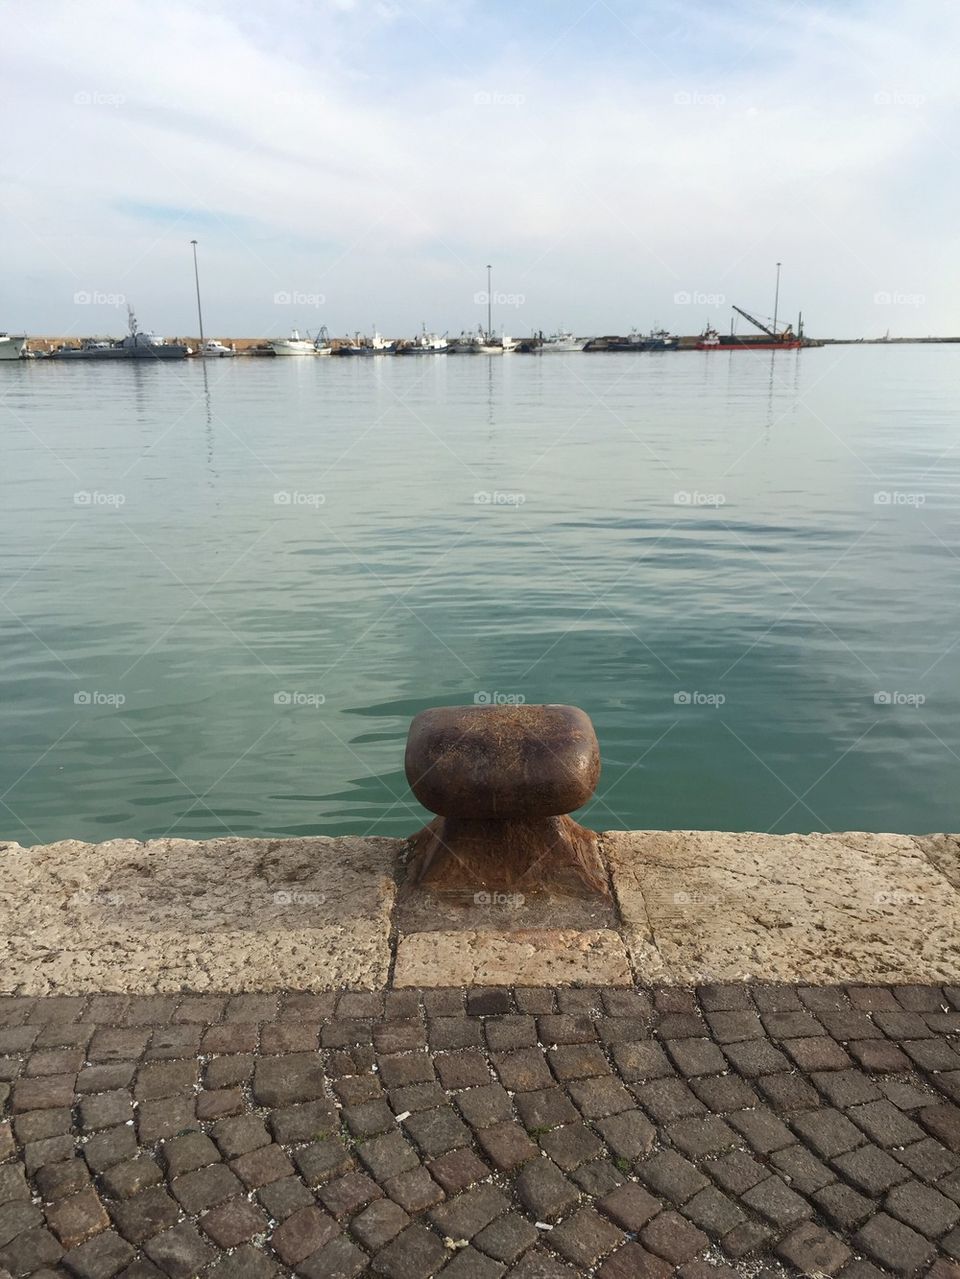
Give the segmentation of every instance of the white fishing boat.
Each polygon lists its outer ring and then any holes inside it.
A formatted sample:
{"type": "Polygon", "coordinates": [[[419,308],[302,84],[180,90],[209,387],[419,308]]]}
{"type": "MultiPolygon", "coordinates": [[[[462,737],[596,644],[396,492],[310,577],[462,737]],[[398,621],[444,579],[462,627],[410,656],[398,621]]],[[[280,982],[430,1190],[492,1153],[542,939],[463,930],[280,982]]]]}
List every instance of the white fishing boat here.
{"type": "Polygon", "coordinates": [[[5,333],[0,333],[0,360],[17,360],[23,357],[27,339],[26,335],[17,335],[5,333]]]}
{"type": "Polygon", "coordinates": [[[326,331],[322,329],[316,338],[301,337],[298,329],[293,329],[289,338],[269,340],[268,345],[276,356],[315,356],[329,355],[332,350],[326,338],[326,331]]]}
{"type": "Polygon", "coordinates": [[[215,339],[209,339],[204,342],[201,354],[206,358],[227,358],[236,356],[236,351],[231,347],[215,339]]]}
{"type": "Polygon", "coordinates": [[[394,354],[396,349],[396,341],[386,339],[375,329],[374,334],[370,342],[370,347],[373,353],[381,355],[394,354]]]}
{"type": "Polygon", "coordinates": [[[543,337],[537,349],[542,353],[582,352],[592,339],[577,337],[568,331],[559,331],[547,337],[543,337]]]}
{"type": "Polygon", "coordinates": [[[398,347],[397,354],[447,354],[450,349],[451,345],[446,336],[440,336],[434,333],[428,333],[424,325],[421,333],[413,340],[398,347]]]}

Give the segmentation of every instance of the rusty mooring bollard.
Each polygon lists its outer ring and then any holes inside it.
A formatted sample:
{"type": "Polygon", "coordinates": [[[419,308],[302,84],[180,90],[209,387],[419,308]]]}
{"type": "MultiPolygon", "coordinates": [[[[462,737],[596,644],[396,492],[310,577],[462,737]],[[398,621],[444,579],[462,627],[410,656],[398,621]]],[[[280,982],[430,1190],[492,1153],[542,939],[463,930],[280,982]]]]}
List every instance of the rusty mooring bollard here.
{"type": "Polygon", "coordinates": [[[474,895],[478,889],[491,892],[552,893],[579,896],[609,896],[607,878],[599,852],[597,835],[578,824],[567,814],[585,804],[595,789],[600,773],[599,745],[590,718],[579,708],[563,705],[480,706],[435,707],[419,713],[411,722],[405,756],[406,777],[417,800],[438,817],[413,836],[412,880],[442,895],[474,895]]]}

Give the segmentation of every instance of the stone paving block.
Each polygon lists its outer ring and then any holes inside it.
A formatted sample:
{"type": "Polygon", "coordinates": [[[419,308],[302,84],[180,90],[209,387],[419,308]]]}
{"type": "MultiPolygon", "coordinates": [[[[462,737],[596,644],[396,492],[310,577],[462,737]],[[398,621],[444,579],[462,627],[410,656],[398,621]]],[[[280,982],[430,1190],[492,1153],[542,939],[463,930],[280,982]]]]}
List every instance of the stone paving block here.
{"type": "Polygon", "coordinates": [[[153,1185],[159,1184],[163,1179],[163,1174],[156,1160],[150,1154],[140,1154],[134,1158],[114,1165],[102,1174],[102,1182],[109,1195],[116,1199],[126,1199],[153,1185]]]}
{"type": "Polygon", "coordinates": [[[408,1213],[417,1214],[438,1203],[444,1198],[444,1192],[425,1167],[419,1167],[384,1181],[383,1187],[389,1197],[402,1207],[408,1213]]]}
{"type": "Polygon", "coordinates": [[[680,1073],[687,1077],[714,1074],[726,1070],[726,1060],[718,1047],[712,1040],[704,1037],[668,1041],[666,1046],[669,1056],[680,1073]]]}
{"type": "Polygon", "coordinates": [[[113,1207],[112,1214],[119,1233],[132,1244],[138,1245],[176,1224],[180,1215],[178,1204],[163,1188],[155,1185],[113,1207]]]}
{"type": "Polygon", "coordinates": [[[707,1160],[703,1165],[704,1170],[724,1189],[734,1195],[740,1195],[766,1178],[769,1174],[768,1169],[745,1151],[738,1150],[717,1158],[707,1160]]]}
{"type": "Polygon", "coordinates": [[[786,1056],[765,1039],[751,1039],[745,1041],[724,1044],[723,1051],[730,1064],[743,1075],[751,1079],[757,1079],[765,1076],[779,1074],[790,1069],[791,1065],[786,1056]]]}
{"type": "Polygon", "coordinates": [[[757,1107],[760,1103],[760,1098],[751,1086],[735,1075],[731,1073],[724,1075],[696,1077],[690,1079],[690,1086],[695,1095],[713,1112],[725,1114],[734,1111],[757,1107]]]}
{"type": "Polygon", "coordinates": [[[683,1212],[685,1217],[714,1238],[722,1238],[747,1219],[746,1215],[734,1201],[715,1187],[709,1187],[696,1195],[684,1205],[683,1212]]]}
{"type": "Polygon", "coordinates": [[[497,1217],[509,1210],[511,1202],[493,1185],[482,1185],[466,1191],[433,1208],[428,1214],[431,1221],[442,1234],[454,1239],[471,1239],[497,1217]]]}
{"type": "Polygon", "coordinates": [[[293,1176],[260,1187],[256,1196],[273,1219],[281,1221],[300,1208],[312,1205],[315,1201],[313,1195],[306,1187],[299,1177],[293,1176]]]}
{"type": "Polygon", "coordinates": [[[928,1132],[953,1152],[960,1153],[960,1108],[952,1105],[936,1105],[922,1108],[917,1115],[918,1120],[928,1132]]]}
{"type": "Polygon", "coordinates": [[[350,1230],[369,1251],[376,1252],[410,1224],[410,1218],[407,1212],[394,1201],[388,1198],[374,1201],[351,1221],[350,1230]]]}
{"type": "Polygon", "coordinates": [[[404,1121],[404,1129],[424,1157],[433,1158],[454,1149],[471,1145],[471,1131],[448,1105],[432,1110],[417,1112],[404,1121]]]}
{"type": "Polygon", "coordinates": [[[537,1020],[537,1029],[541,1042],[549,1046],[576,1043],[594,1043],[597,1039],[596,1023],[586,1014],[557,1014],[540,1016],[537,1020]]]}
{"type": "Polygon", "coordinates": [[[353,1158],[337,1139],[332,1138],[311,1143],[294,1151],[293,1156],[294,1163],[308,1185],[314,1187],[332,1179],[346,1174],[353,1166],[353,1158]]]}
{"type": "Polygon", "coordinates": [[[505,1212],[495,1218],[474,1236],[473,1241],[474,1246],[490,1257],[507,1265],[512,1265],[529,1249],[537,1242],[539,1235],[533,1224],[516,1212],[505,1212]]]}
{"type": "Polygon", "coordinates": [[[886,1147],[902,1146],[923,1139],[924,1131],[888,1100],[883,1099],[849,1107],[846,1113],[851,1120],[879,1145],[886,1147]]]}
{"type": "MultiPolygon", "coordinates": [[[[38,1169],[33,1179],[36,1187],[45,1202],[49,1203],[77,1193],[90,1184],[91,1177],[86,1165],[81,1157],[75,1157],[64,1161],[45,1165],[38,1169]]],[[[109,1171],[103,1178],[109,1192],[109,1171]]]]}
{"type": "Polygon", "coordinates": [[[527,1161],[538,1156],[539,1151],[522,1126],[517,1121],[493,1125],[476,1131],[477,1140],[487,1157],[497,1170],[504,1172],[511,1171],[527,1161]]]}
{"type": "Polygon", "coordinates": [[[332,1217],[318,1207],[313,1206],[300,1209],[287,1218],[273,1233],[270,1244],[287,1266],[294,1266],[322,1248],[340,1233],[340,1228],[332,1217]]]}
{"type": "Polygon", "coordinates": [[[570,1177],[583,1192],[594,1198],[598,1199],[610,1193],[619,1186],[623,1185],[626,1179],[617,1166],[608,1159],[599,1159],[581,1166],[570,1173],[570,1177]]]}
{"type": "Polygon", "coordinates": [[[626,1240],[625,1234],[591,1207],[583,1207],[563,1221],[550,1232],[550,1245],[571,1263],[585,1270],[595,1267],[601,1259],[626,1240]]]}
{"type": "Polygon", "coordinates": [[[960,1168],[960,1159],[934,1139],[927,1137],[921,1141],[892,1152],[895,1158],[922,1179],[935,1182],[960,1168]]]}
{"type": "Polygon", "coordinates": [[[566,1172],[570,1172],[584,1163],[599,1158],[604,1152],[603,1145],[589,1127],[581,1123],[554,1128],[539,1137],[540,1144],[547,1156],[566,1172]]]}
{"type": "Polygon", "coordinates": [[[284,1107],[294,1103],[311,1101],[324,1096],[324,1076],[322,1064],[318,1056],[308,1053],[296,1053],[278,1057],[268,1057],[257,1059],[252,1085],[255,1099],[260,1105],[272,1108],[284,1107]]]}
{"type": "Polygon", "coordinates": [[[634,1235],[662,1209],[661,1201],[633,1182],[626,1182],[603,1197],[597,1206],[618,1225],[634,1235]]]}
{"type": "Polygon", "coordinates": [[[64,1255],[63,1262],[71,1274],[83,1279],[108,1279],[135,1259],[135,1252],[129,1243],[114,1232],[107,1230],[72,1249],[64,1255]]]}
{"type": "MultiPolygon", "coordinates": [[[[42,1226],[37,1226],[18,1235],[6,1245],[0,1248],[0,1267],[6,1267],[11,1274],[18,1276],[32,1275],[43,1266],[52,1266],[62,1257],[64,1250],[52,1232],[42,1226]]],[[[97,1241],[92,1240],[80,1248],[88,1248],[97,1241]]]]}
{"type": "Polygon", "coordinates": [[[934,1259],[934,1249],[928,1240],[907,1226],[884,1213],[871,1217],[852,1239],[855,1246],[886,1268],[901,1276],[909,1275],[934,1259]]]}
{"type": "Polygon", "coordinates": [[[92,1172],[103,1173],[115,1164],[134,1158],[140,1152],[132,1129],[126,1126],[121,1126],[97,1134],[90,1138],[82,1148],[83,1155],[92,1172]]]}
{"type": "MultiPolygon", "coordinates": [[[[497,1123],[514,1121],[514,1113],[511,1098],[505,1089],[499,1084],[489,1083],[483,1086],[460,1092],[456,1099],[456,1103],[465,1120],[474,1128],[488,1127],[497,1123]]],[[[468,1144],[462,1141],[455,1144],[468,1144]]]]}
{"type": "Polygon", "coordinates": [[[443,1087],[452,1090],[483,1086],[491,1082],[491,1071],[486,1059],[478,1049],[468,1049],[463,1051],[438,1054],[434,1059],[434,1064],[443,1087]]]}
{"type": "Polygon", "coordinates": [[[522,1122],[529,1131],[542,1130],[578,1121],[579,1114],[564,1091],[556,1086],[542,1090],[516,1094],[514,1104],[522,1122]]]}
{"type": "Polygon", "coordinates": [[[960,1220],[960,1206],[931,1187],[915,1180],[911,1180],[890,1190],[884,1202],[884,1208],[891,1215],[931,1239],[936,1239],[951,1230],[960,1220]]]}
{"type": "Polygon", "coordinates": [[[511,1091],[516,1092],[539,1090],[551,1086],[556,1082],[542,1054],[537,1049],[527,1049],[512,1052],[491,1054],[491,1060],[504,1087],[511,1091]]]}
{"type": "Polygon", "coordinates": [[[536,1220],[555,1222],[579,1201],[579,1191],[550,1159],[542,1158],[526,1163],[518,1175],[515,1184],[521,1201],[536,1220]]]}
{"type": "Polygon", "coordinates": [[[836,1174],[802,1145],[798,1144],[773,1153],[770,1158],[771,1167],[781,1174],[789,1184],[803,1194],[808,1195],[836,1181],[836,1174]]]}
{"type": "Polygon", "coordinates": [[[569,1083],[567,1089],[569,1095],[585,1118],[593,1120],[602,1118],[635,1108],[635,1100],[631,1093],[614,1077],[607,1075],[601,1077],[576,1080],[569,1083]]]}
{"type": "Polygon", "coordinates": [[[896,1185],[909,1180],[909,1172],[903,1165],[880,1148],[870,1144],[845,1153],[833,1160],[833,1165],[849,1183],[865,1194],[878,1197],[896,1185]]]}
{"type": "Polygon", "coordinates": [[[715,1115],[709,1115],[702,1118],[690,1118],[676,1121],[665,1126],[664,1131],[674,1146],[686,1155],[697,1158],[718,1154],[738,1144],[738,1136],[723,1119],[715,1115]]]}
{"type": "Polygon", "coordinates": [[[676,1076],[675,1071],[662,1047],[654,1042],[639,1042],[614,1044],[611,1052],[620,1075],[626,1082],[635,1082],[676,1076]]]}
{"type": "Polygon", "coordinates": [[[224,1165],[218,1163],[185,1174],[170,1181],[170,1188],[188,1215],[193,1215],[244,1192],[244,1187],[233,1172],[224,1165]]]}
{"type": "Polygon", "coordinates": [[[810,1109],[820,1104],[820,1099],[815,1089],[798,1075],[791,1072],[764,1075],[756,1080],[757,1089],[773,1109],[779,1113],[810,1109]]]}
{"type": "Polygon", "coordinates": [[[269,1125],[276,1141],[285,1144],[323,1139],[338,1131],[339,1125],[336,1111],[327,1100],[317,1100],[288,1106],[273,1112],[269,1117],[269,1125]]]}
{"type": "Polygon", "coordinates": [[[682,1205],[696,1193],[708,1187],[710,1183],[694,1164],[672,1150],[665,1149],[644,1160],[637,1165],[636,1172],[642,1182],[656,1194],[669,1200],[676,1205],[682,1205]]]}
{"type": "Polygon", "coordinates": [[[159,1149],[160,1157],[170,1179],[219,1161],[220,1155],[217,1148],[207,1135],[199,1131],[194,1131],[164,1141],[159,1149]]]}
{"type": "Polygon", "coordinates": [[[811,1198],[823,1216],[838,1229],[849,1233],[854,1230],[876,1211],[876,1203],[871,1199],[867,1198],[846,1184],[836,1182],[812,1193],[811,1198]]]}
{"type": "Polygon", "coordinates": [[[428,1164],[429,1173],[448,1195],[455,1194],[478,1181],[490,1176],[490,1170],[471,1149],[459,1149],[443,1155],[428,1164]]]}
{"type": "Polygon", "coordinates": [[[707,1108],[685,1083],[677,1078],[653,1080],[636,1086],[635,1093],[642,1106],[657,1124],[665,1124],[677,1119],[704,1114],[707,1108]]]}
{"type": "Polygon", "coordinates": [[[664,1258],[675,1266],[690,1260],[708,1246],[709,1242],[707,1235],[678,1213],[668,1210],[657,1215],[640,1233],[640,1239],[644,1247],[654,1254],[664,1258]]]}
{"type": "Polygon", "coordinates": [[[814,1214],[807,1201],[790,1188],[779,1176],[772,1176],[743,1193],[742,1199],[745,1204],[775,1226],[783,1228],[793,1225],[814,1214]]]}
{"type": "Polygon", "coordinates": [[[23,1160],[28,1175],[32,1175],[43,1166],[53,1163],[72,1160],[75,1152],[75,1141],[72,1136],[66,1135],[26,1144],[23,1149],[23,1160]]]}
{"type": "Polygon", "coordinates": [[[215,1259],[216,1254],[212,1246],[200,1235],[195,1226],[188,1222],[184,1222],[150,1239],[144,1246],[144,1251],[170,1279],[189,1279],[215,1259]]]}
{"type": "Polygon", "coordinates": [[[862,1131],[839,1111],[827,1106],[818,1110],[791,1115],[789,1119],[790,1126],[807,1145],[823,1158],[830,1159],[867,1143],[862,1131]]]}
{"type": "Polygon", "coordinates": [[[210,1132],[222,1155],[228,1160],[270,1144],[271,1138],[263,1122],[257,1115],[243,1115],[222,1119],[213,1125],[210,1132]]]}
{"type": "Polygon", "coordinates": [[[399,1235],[378,1254],[373,1263],[373,1270],[389,1279],[428,1279],[442,1267],[449,1255],[437,1235],[421,1224],[414,1223],[399,1235]]]}
{"type": "Polygon", "coordinates": [[[351,1172],[321,1186],[317,1193],[326,1208],[337,1220],[353,1215],[373,1200],[382,1197],[383,1193],[379,1186],[365,1174],[358,1172],[351,1172]]]}
{"type": "Polygon", "coordinates": [[[137,1109],[137,1130],[142,1145],[151,1146],[159,1141],[178,1135],[196,1126],[196,1113],[195,1098],[190,1095],[181,1097],[156,1100],[141,1103],[137,1109]]]}
{"type": "Polygon", "coordinates": [[[45,1210],[46,1223],[57,1236],[64,1248],[69,1249],[76,1247],[92,1236],[109,1227],[110,1222],[104,1207],[94,1189],[88,1186],[76,1194],[62,1198],[45,1210]]]}
{"type": "Polygon", "coordinates": [[[756,1109],[732,1114],[727,1117],[730,1124],[742,1135],[753,1150],[760,1154],[770,1154],[795,1143],[796,1139],[787,1126],[766,1107],[757,1107],[756,1109]]]}
{"type": "MultiPolygon", "coordinates": [[[[668,1279],[675,1271],[671,1263],[662,1258],[648,1252],[639,1244],[631,1241],[624,1245],[604,1261],[597,1273],[600,1279],[668,1279]]],[[[532,1271],[529,1279],[533,1279],[532,1271]]]]}
{"type": "Polygon", "coordinates": [[[249,1152],[232,1160],[230,1166],[248,1189],[255,1190],[269,1183],[283,1179],[294,1174],[294,1168],[288,1156],[281,1146],[274,1143],[249,1152]]]}
{"type": "Polygon", "coordinates": [[[803,1274],[816,1274],[822,1276],[836,1276],[853,1256],[852,1252],[843,1242],[830,1232],[810,1222],[805,1222],[779,1243],[776,1250],[779,1256],[803,1274]]]}

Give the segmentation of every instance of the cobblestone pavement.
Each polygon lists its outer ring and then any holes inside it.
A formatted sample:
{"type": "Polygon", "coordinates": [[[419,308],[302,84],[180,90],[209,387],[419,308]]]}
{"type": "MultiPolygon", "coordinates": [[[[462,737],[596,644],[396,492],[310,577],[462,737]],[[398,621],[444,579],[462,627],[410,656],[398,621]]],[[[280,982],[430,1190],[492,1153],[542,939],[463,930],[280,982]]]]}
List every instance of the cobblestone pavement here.
{"type": "Polygon", "coordinates": [[[387,1279],[600,1276],[604,1279],[728,1279],[732,1276],[960,1277],[960,988],[737,986],[643,990],[541,989],[216,996],[0,998],[0,1275],[257,1279],[297,1274],[313,1279],[370,1273],[387,1279]]]}

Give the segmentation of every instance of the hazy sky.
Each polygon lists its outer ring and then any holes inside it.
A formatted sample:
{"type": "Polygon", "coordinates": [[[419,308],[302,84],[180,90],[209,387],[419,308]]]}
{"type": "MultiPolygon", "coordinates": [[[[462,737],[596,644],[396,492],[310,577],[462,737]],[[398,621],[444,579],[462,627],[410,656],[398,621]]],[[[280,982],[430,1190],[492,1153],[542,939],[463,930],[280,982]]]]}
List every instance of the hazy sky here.
{"type": "Polygon", "coordinates": [[[958,333],[958,77],[960,6],[953,0],[856,3],[643,3],[618,0],[335,0],[184,3],[180,0],[2,0],[0,50],[3,146],[0,156],[0,327],[41,335],[123,331],[127,298],[144,326],[182,335],[196,332],[190,238],[198,239],[207,332],[220,335],[258,335],[326,325],[334,336],[359,329],[409,335],[421,326],[455,332],[484,320],[485,263],[494,263],[494,325],[516,335],[565,325],[587,335],[661,325],[689,334],[710,321],[726,328],[731,301],[765,316],[773,311],[774,262],[782,260],[781,316],[803,312],[810,335],[958,333]]]}

